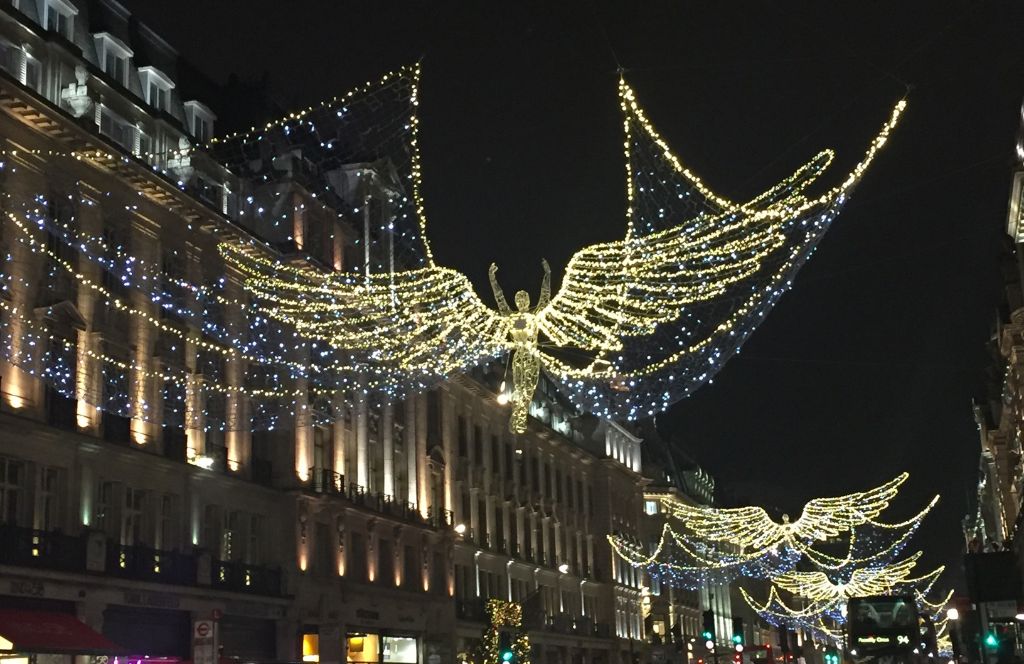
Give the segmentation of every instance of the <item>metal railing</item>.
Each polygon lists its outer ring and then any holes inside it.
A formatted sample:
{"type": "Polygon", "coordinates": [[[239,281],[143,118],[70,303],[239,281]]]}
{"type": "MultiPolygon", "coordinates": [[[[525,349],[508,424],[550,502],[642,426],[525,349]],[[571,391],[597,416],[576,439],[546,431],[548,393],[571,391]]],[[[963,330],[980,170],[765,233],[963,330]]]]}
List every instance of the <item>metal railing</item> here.
{"type": "Polygon", "coordinates": [[[381,492],[368,491],[364,486],[346,481],[345,476],[325,468],[309,468],[307,488],[315,493],[336,496],[346,500],[357,506],[366,508],[379,513],[397,518],[407,522],[421,524],[437,528],[446,528],[453,526],[453,513],[449,510],[429,509],[425,517],[413,503],[396,499],[381,492]]]}
{"type": "MultiPolygon", "coordinates": [[[[0,564],[82,573],[95,573],[135,580],[190,586],[207,585],[199,575],[201,553],[162,550],[144,545],[121,545],[110,539],[106,539],[106,553],[99,568],[91,562],[87,568],[87,542],[91,533],[74,536],[55,531],[44,531],[7,524],[0,524],[0,564]]],[[[216,589],[265,595],[281,596],[282,592],[282,574],[279,568],[210,559],[209,586],[216,589]]]]}

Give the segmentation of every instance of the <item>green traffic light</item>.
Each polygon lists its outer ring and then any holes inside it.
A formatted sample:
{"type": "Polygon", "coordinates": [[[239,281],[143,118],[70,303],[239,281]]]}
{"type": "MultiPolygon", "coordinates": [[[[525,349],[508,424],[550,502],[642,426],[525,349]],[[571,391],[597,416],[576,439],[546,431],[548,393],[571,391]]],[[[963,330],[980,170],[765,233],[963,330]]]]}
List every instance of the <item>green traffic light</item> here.
{"type": "Polygon", "coordinates": [[[985,638],[985,645],[991,648],[996,648],[999,644],[999,640],[994,632],[989,632],[985,638]]]}
{"type": "Polygon", "coordinates": [[[706,640],[712,640],[713,638],[713,634],[709,631],[704,631],[702,634],[703,639],[706,640]]]}
{"type": "Polygon", "coordinates": [[[734,634],[732,638],[732,642],[735,644],[741,644],[743,640],[743,639],[742,635],[738,634],[734,634]]]}
{"type": "Polygon", "coordinates": [[[511,662],[514,656],[513,652],[510,650],[506,650],[501,653],[501,658],[503,662],[511,662]]]}

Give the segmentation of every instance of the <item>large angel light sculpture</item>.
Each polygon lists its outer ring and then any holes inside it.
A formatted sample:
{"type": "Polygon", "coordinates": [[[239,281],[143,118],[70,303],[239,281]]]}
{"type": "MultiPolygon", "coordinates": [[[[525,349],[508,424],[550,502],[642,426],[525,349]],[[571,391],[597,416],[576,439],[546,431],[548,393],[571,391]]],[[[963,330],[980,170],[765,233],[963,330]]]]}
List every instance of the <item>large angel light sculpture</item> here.
{"type": "Polygon", "coordinates": [[[542,368],[579,409],[603,416],[632,419],[660,412],[710,379],[743,342],[785,290],[886,141],[905,106],[900,101],[860,161],[839,184],[813,195],[808,190],[832,161],[832,152],[824,150],[786,179],[747,202],[734,202],[716,194],[681,164],[647,120],[630,87],[622,80],[618,89],[625,118],[628,204],[625,235],[621,240],[587,246],[570,258],[557,293],[551,295],[550,271],[546,268],[542,295],[533,308],[526,292],[516,292],[514,310],[507,304],[491,270],[497,310],[483,303],[463,273],[435,264],[427,240],[424,207],[419,195],[420,165],[414,161],[413,191],[422,257],[417,267],[356,274],[289,262],[249,246],[225,242],[221,253],[246,276],[244,286],[270,319],[295,329],[301,336],[350,355],[367,367],[377,367],[422,383],[426,377],[443,378],[493,358],[512,353],[513,379],[511,431],[526,431],[529,407],[542,368]]]}
{"type": "Polygon", "coordinates": [[[915,515],[898,523],[883,522],[877,518],[888,506],[907,477],[905,473],[879,486],[843,496],[811,499],[805,506],[799,518],[792,522],[785,514],[780,522],[773,520],[761,507],[719,508],[687,504],[673,499],[662,499],[660,512],[665,519],[660,540],[656,545],[614,535],[608,538],[616,553],[634,567],[641,567],[670,585],[693,589],[711,583],[728,582],[738,577],[773,579],[794,571],[801,560],[838,578],[859,567],[885,567],[899,555],[938,500],[937,496],[915,515]]]}

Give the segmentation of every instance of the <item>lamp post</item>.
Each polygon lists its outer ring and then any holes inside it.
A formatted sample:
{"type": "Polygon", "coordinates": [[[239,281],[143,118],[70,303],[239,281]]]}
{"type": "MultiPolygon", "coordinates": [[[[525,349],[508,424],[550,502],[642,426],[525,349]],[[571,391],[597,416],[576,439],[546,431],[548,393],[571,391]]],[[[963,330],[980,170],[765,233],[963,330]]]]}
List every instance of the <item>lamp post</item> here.
{"type": "Polygon", "coordinates": [[[959,613],[957,608],[954,607],[947,610],[947,618],[950,626],[949,631],[954,660],[958,664],[961,660],[961,651],[959,613]]]}

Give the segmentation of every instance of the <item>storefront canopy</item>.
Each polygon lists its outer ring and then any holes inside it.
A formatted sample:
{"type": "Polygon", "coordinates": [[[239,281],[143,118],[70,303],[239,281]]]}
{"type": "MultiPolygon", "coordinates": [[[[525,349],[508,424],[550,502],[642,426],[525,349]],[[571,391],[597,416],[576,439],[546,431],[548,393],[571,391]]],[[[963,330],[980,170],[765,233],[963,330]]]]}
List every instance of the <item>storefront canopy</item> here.
{"type": "Polygon", "coordinates": [[[110,655],[123,654],[124,650],[71,615],[54,612],[29,610],[0,609],[0,652],[87,655],[110,655]]]}

